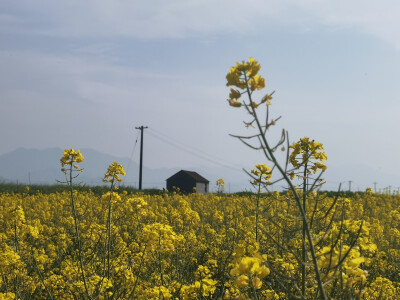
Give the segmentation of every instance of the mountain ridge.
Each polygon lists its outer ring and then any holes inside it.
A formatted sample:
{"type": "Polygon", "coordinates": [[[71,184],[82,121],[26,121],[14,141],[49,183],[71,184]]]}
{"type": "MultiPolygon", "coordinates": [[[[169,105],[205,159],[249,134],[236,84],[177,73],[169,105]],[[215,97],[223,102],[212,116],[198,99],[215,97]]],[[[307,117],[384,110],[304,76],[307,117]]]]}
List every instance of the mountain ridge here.
{"type": "MultiPolygon", "coordinates": [[[[12,151],[0,155],[0,182],[28,184],[54,184],[65,179],[61,170],[60,159],[64,150],[57,147],[43,149],[27,148],[20,147],[12,151]]],[[[329,165],[324,177],[327,183],[321,189],[336,191],[342,182],[342,190],[347,190],[351,187],[352,191],[363,191],[367,187],[375,187],[374,183],[378,183],[377,190],[387,187],[391,184],[393,190],[400,190],[400,185],[398,176],[367,165],[329,165]]],[[[109,164],[115,161],[123,165],[127,174],[123,179],[122,185],[138,187],[139,168],[138,163],[125,157],[119,157],[107,154],[88,148],[80,149],[86,160],[80,165],[84,170],[76,181],[91,185],[101,185],[104,174],[109,164]]],[[[219,178],[225,179],[225,187],[227,192],[235,192],[253,189],[249,183],[249,176],[242,172],[235,172],[222,167],[185,167],[183,169],[196,172],[210,181],[210,191],[216,191],[215,181],[219,178]]],[[[166,179],[178,172],[182,168],[160,168],[154,169],[143,166],[143,188],[154,188],[161,189],[166,187],[166,179]]],[[[278,183],[270,189],[285,190],[284,183],[278,183]]]]}
{"type": "MultiPolygon", "coordinates": [[[[27,148],[21,147],[1,155],[0,156],[0,181],[27,184],[54,184],[65,179],[61,171],[60,158],[62,157],[63,149],[56,147],[43,149],[27,148]]],[[[91,185],[101,185],[105,183],[101,182],[109,164],[115,161],[123,165],[127,175],[123,177],[122,185],[137,187],[139,180],[139,164],[129,158],[119,157],[107,154],[88,148],[82,148],[81,151],[85,158],[84,162],[79,164],[84,170],[76,181],[91,185]]],[[[182,169],[178,168],[162,168],[152,169],[143,165],[143,188],[156,188],[161,189],[166,187],[166,179],[182,169]]],[[[211,169],[206,169],[201,167],[187,168],[185,169],[197,172],[206,178],[210,181],[210,187],[213,188],[215,180],[227,173],[219,168],[211,169]]],[[[239,174],[230,178],[232,190],[237,191],[245,190],[248,179],[245,174],[239,174]]]]}
{"type": "MultiPolygon", "coordinates": [[[[62,156],[63,149],[57,147],[42,149],[26,148],[20,147],[10,152],[0,155],[0,179],[4,182],[17,182],[27,184],[52,184],[63,180],[63,174],[60,170],[61,166],[59,161],[62,156]]],[[[104,174],[109,164],[115,161],[121,164],[126,168],[129,164],[129,174],[124,178],[124,182],[134,186],[138,181],[138,174],[133,173],[133,169],[138,171],[138,164],[133,161],[129,162],[129,158],[123,158],[107,154],[88,148],[82,148],[81,151],[86,159],[80,165],[84,170],[77,180],[90,185],[101,185],[104,174]]],[[[161,181],[164,176],[168,176],[175,169],[166,169],[164,170],[157,170],[158,175],[156,181],[148,182],[148,187],[161,187],[161,181]]],[[[151,176],[154,178],[154,170],[146,167],[143,167],[143,175],[151,176]]]]}

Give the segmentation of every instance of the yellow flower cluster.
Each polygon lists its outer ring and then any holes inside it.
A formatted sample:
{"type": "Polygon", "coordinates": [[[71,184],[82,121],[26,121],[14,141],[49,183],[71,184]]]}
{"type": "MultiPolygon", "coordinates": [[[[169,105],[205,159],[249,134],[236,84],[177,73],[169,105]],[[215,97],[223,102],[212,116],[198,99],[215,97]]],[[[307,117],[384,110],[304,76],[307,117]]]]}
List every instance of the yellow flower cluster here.
{"type": "Polygon", "coordinates": [[[114,163],[110,164],[104,176],[103,181],[104,182],[109,182],[113,185],[115,181],[121,182],[123,180],[119,177],[120,175],[124,176],[127,174],[126,173],[123,168],[124,167],[116,162],[112,162],[114,163]]]}
{"type": "Polygon", "coordinates": [[[63,151],[63,155],[60,160],[62,167],[61,171],[66,172],[66,170],[65,166],[69,165],[69,166],[73,167],[78,171],[82,171],[82,169],[75,163],[80,163],[84,161],[84,157],[80,151],[81,150],[76,151],[73,149],[66,149],[63,151]]]}
{"type": "Polygon", "coordinates": [[[225,189],[225,181],[221,178],[220,178],[216,180],[216,185],[218,189],[218,192],[223,192],[225,189]]]}
{"type": "MultiPolygon", "coordinates": [[[[289,157],[289,162],[296,168],[307,165],[307,174],[311,174],[311,170],[315,174],[319,170],[324,171],[328,168],[326,167],[325,162],[327,159],[326,153],[321,150],[324,150],[323,145],[318,142],[314,140],[310,140],[309,137],[301,138],[299,141],[291,145],[290,148],[292,151],[289,157]]],[[[291,179],[295,178],[295,173],[293,170],[290,174],[291,179]]]]}
{"type": "Polygon", "coordinates": [[[271,271],[262,263],[266,260],[258,257],[246,257],[241,258],[240,262],[236,263],[234,267],[230,272],[231,275],[236,278],[234,284],[239,288],[248,288],[250,283],[250,285],[258,290],[262,287],[262,283],[261,279],[265,278],[271,271]]]}
{"type": "Polygon", "coordinates": [[[199,298],[204,297],[209,297],[213,295],[216,289],[216,285],[218,284],[218,281],[212,279],[213,274],[207,266],[199,265],[197,270],[195,274],[195,278],[196,280],[193,284],[189,285],[182,285],[181,295],[182,299],[186,300],[199,298]]]}
{"type": "Polygon", "coordinates": [[[394,284],[391,280],[379,276],[376,279],[362,294],[362,299],[371,300],[376,300],[380,299],[391,300],[399,299],[400,292],[400,288],[398,284],[394,284]]]}
{"type": "Polygon", "coordinates": [[[232,297],[240,299],[250,299],[263,288],[263,281],[261,281],[271,273],[269,269],[265,264],[268,256],[259,254],[259,244],[257,243],[248,244],[243,241],[234,247],[233,260],[231,264],[230,276],[231,274],[233,281],[227,284],[227,288],[223,299],[229,299],[232,297]]]}
{"type": "Polygon", "coordinates": [[[255,178],[251,183],[254,185],[259,185],[260,183],[269,184],[271,183],[270,180],[272,176],[272,169],[268,166],[262,163],[263,164],[259,164],[255,165],[255,168],[251,170],[251,172],[255,177],[255,178]]]}
{"type": "MultiPolygon", "coordinates": [[[[237,62],[235,66],[230,68],[229,72],[226,77],[227,81],[227,86],[234,86],[240,89],[244,90],[248,88],[250,92],[257,90],[262,90],[265,86],[265,79],[258,74],[261,67],[259,63],[251,57],[247,62],[237,62]]],[[[242,93],[238,90],[231,88],[229,98],[229,104],[234,107],[241,107],[242,103],[237,100],[241,97],[242,93]]],[[[268,97],[262,100],[263,103],[271,99],[273,99],[268,97]]],[[[258,104],[255,101],[252,105],[257,108],[258,104]]]]}
{"type": "Polygon", "coordinates": [[[119,194],[115,192],[107,192],[101,196],[101,203],[104,205],[106,205],[111,198],[112,204],[115,204],[121,201],[121,198],[119,194]]]}
{"type": "Polygon", "coordinates": [[[169,253],[174,251],[177,246],[183,241],[183,237],[181,235],[177,235],[173,230],[171,226],[159,223],[150,224],[145,226],[142,230],[142,236],[141,240],[148,251],[156,252],[160,251],[161,252],[165,252],[169,253]]]}
{"type": "Polygon", "coordinates": [[[344,257],[345,253],[349,251],[348,258],[345,262],[342,267],[342,282],[347,285],[351,287],[356,284],[364,284],[367,279],[368,272],[360,268],[360,264],[365,263],[367,259],[360,255],[359,248],[354,248],[350,250],[348,246],[345,246],[341,249],[337,248],[326,247],[322,248],[318,254],[319,258],[319,264],[322,269],[326,270],[326,279],[331,279],[335,275],[335,271],[337,267],[340,260],[344,257]]]}
{"type": "MultiPolygon", "coordinates": [[[[108,201],[110,195],[102,196],[89,191],[75,194],[82,245],[82,252],[89,293],[92,298],[149,299],[288,299],[297,295],[302,240],[300,232],[301,224],[296,210],[287,193],[266,194],[261,196],[218,194],[212,195],[167,193],[156,195],[113,193],[111,233],[110,277],[105,276],[104,264],[107,247],[107,210],[100,203],[108,201]],[[259,224],[257,241],[255,234],[255,213],[259,197],[259,224]],[[285,241],[289,251],[278,246],[285,241]]],[[[74,220],[70,213],[70,193],[43,194],[29,191],[18,194],[0,193],[0,299],[12,299],[18,293],[28,299],[64,299],[85,299],[85,289],[81,274],[74,235],[74,220]]],[[[307,212],[309,218],[314,218],[317,258],[327,293],[335,299],[400,299],[399,285],[400,237],[400,196],[371,193],[358,193],[338,201],[338,207],[345,209],[344,215],[320,210],[307,212]],[[325,234],[326,220],[333,216],[333,222],[329,224],[329,231],[325,234]],[[335,269],[335,264],[344,259],[341,269],[335,269]],[[351,249],[352,241],[358,235],[358,242],[351,249]]],[[[307,263],[307,296],[315,294],[315,280],[312,276],[312,269],[307,263]]],[[[336,199],[324,194],[320,205],[329,207],[336,199]]],[[[259,174],[268,173],[268,168],[258,168],[259,174]]]]}

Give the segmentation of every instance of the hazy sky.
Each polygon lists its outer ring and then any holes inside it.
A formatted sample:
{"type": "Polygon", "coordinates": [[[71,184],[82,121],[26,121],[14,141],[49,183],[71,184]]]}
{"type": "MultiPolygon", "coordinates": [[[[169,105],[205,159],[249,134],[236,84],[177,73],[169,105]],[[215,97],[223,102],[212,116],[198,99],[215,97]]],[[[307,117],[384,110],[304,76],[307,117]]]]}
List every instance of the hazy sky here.
{"type": "MultiPolygon", "coordinates": [[[[60,1],[52,0],[2,0],[0,4],[0,155],[20,147],[42,149],[50,147],[73,148],[89,148],[123,157],[130,157],[138,134],[137,126],[149,126],[145,131],[145,165],[152,168],[230,165],[238,169],[263,161],[262,157],[227,134],[246,133],[242,121],[247,119],[246,112],[229,107],[226,100],[229,93],[224,76],[235,62],[253,57],[262,65],[261,73],[266,79],[268,92],[276,91],[271,108],[274,116],[283,116],[275,131],[283,127],[288,130],[292,141],[304,136],[310,136],[324,144],[331,168],[343,168],[343,178],[334,178],[334,184],[341,180],[354,180],[356,184],[371,186],[373,181],[381,182],[376,176],[357,178],[350,172],[359,165],[369,172],[377,171],[395,175],[387,184],[400,185],[399,162],[400,140],[397,136],[400,110],[400,73],[400,1],[344,0],[292,0],[288,1],[250,0],[168,0],[113,0],[60,1]]],[[[134,160],[138,162],[139,144],[134,151],[134,160]]]]}

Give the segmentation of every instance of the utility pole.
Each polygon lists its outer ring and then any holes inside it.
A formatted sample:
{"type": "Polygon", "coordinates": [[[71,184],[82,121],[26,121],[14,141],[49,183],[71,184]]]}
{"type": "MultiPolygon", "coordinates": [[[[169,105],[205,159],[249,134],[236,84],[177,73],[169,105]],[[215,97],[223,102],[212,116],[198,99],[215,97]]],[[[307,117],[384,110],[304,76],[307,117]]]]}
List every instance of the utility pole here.
{"type": "Polygon", "coordinates": [[[351,183],[354,181],[349,180],[349,191],[351,191],[351,183]]]}
{"type": "Polygon", "coordinates": [[[374,193],[376,193],[376,186],[377,182],[372,183],[374,184],[374,193]]]}
{"type": "Polygon", "coordinates": [[[139,176],[139,190],[142,190],[142,176],[143,158],[143,130],[149,127],[139,126],[141,127],[134,127],[137,129],[141,131],[141,137],[140,154],[140,159],[139,176]]]}

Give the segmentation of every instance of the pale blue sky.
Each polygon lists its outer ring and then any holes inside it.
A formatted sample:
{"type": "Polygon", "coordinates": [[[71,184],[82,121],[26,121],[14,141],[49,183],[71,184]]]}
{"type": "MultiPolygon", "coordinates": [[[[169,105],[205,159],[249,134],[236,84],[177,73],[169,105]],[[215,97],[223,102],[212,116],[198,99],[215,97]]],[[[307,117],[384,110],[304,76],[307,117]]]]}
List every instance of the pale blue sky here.
{"type": "MultiPolygon", "coordinates": [[[[400,50],[400,1],[348,1],[296,0],[286,1],[236,0],[106,1],[2,0],[0,4],[0,139],[0,155],[20,147],[44,149],[49,147],[89,148],[123,157],[130,156],[137,134],[135,126],[145,125],[150,128],[145,136],[145,164],[149,167],[176,167],[189,169],[196,166],[217,166],[211,162],[189,153],[165,143],[158,137],[162,134],[175,144],[182,143],[200,151],[209,158],[239,168],[251,168],[253,164],[262,161],[262,157],[227,135],[231,133],[247,133],[241,126],[246,114],[227,105],[228,90],[225,77],[231,65],[252,56],[260,62],[267,84],[267,91],[276,91],[271,112],[284,118],[278,124],[289,130],[292,141],[307,135],[322,142],[328,154],[332,189],[340,181],[354,180],[362,189],[376,181],[384,185],[400,186],[399,163],[396,157],[400,149],[398,137],[400,50]]],[[[138,162],[138,148],[134,158],[138,162]]]]}

